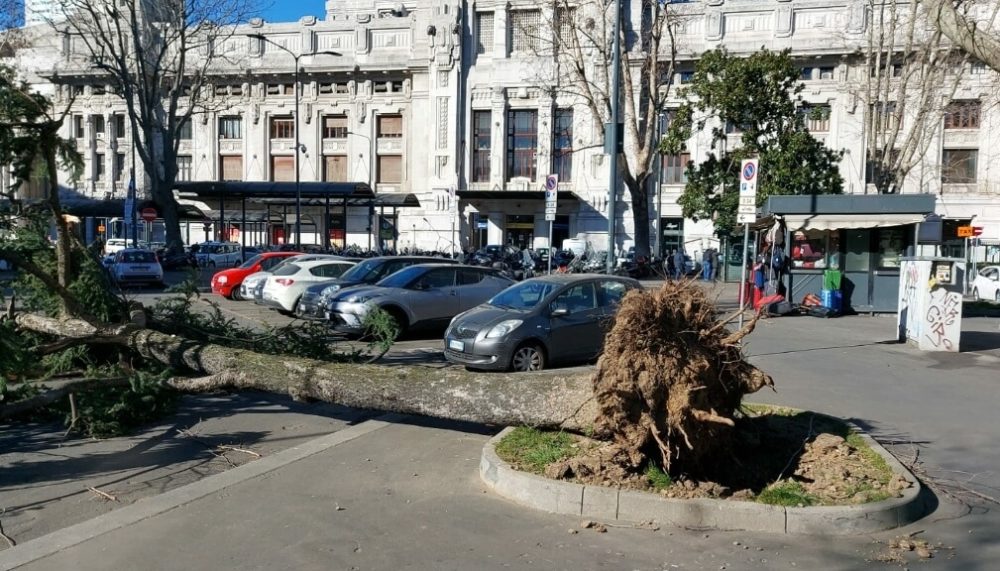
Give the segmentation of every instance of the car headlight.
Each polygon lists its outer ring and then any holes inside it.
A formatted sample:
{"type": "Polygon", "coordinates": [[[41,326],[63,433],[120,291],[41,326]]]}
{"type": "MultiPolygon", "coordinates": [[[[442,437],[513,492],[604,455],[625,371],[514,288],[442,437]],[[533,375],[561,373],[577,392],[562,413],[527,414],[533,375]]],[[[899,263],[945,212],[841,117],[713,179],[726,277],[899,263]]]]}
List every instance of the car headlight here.
{"type": "Polygon", "coordinates": [[[217,283],[221,285],[224,284],[228,283],[228,277],[226,276],[220,276],[217,281],[217,283]]]}
{"type": "Polygon", "coordinates": [[[341,285],[336,284],[325,287],[322,291],[321,295],[329,297],[341,289],[341,285]]]}
{"type": "Polygon", "coordinates": [[[524,322],[521,320],[514,319],[512,320],[505,320],[496,325],[488,331],[485,337],[488,338],[498,338],[506,336],[520,326],[524,322]]]}
{"type": "Polygon", "coordinates": [[[352,295],[347,297],[344,301],[348,303],[364,303],[371,300],[374,296],[366,295],[352,295]]]}

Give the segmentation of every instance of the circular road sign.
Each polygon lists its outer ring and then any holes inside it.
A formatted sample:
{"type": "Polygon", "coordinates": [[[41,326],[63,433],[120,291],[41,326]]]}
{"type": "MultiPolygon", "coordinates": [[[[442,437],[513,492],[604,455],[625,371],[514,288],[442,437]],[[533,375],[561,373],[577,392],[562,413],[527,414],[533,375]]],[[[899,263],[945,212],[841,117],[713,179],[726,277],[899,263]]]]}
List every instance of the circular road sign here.
{"type": "Polygon", "coordinates": [[[143,220],[147,222],[153,222],[157,217],[157,211],[153,208],[145,208],[141,210],[140,215],[143,220]]]}
{"type": "Polygon", "coordinates": [[[545,186],[546,190],[552,191],[557,190],[558,184],[558,175],[549,175],[546,177],[545,186]]]}
{"type": "Polygon", "coordinates": [[[744,180],[749,181],[753,180],[755,176],[756,172],[756,168],[754,163],[747,163],[743,168],[742,173],[744,180]]]}

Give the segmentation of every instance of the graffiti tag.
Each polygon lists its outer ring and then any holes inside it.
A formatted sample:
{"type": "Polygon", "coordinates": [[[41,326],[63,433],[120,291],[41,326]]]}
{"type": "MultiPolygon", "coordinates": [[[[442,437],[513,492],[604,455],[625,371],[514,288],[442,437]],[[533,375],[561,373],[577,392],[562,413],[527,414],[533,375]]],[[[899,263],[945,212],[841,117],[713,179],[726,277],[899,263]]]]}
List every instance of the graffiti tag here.
{"type": "Polygon", "coordinates": [[[950,351],[954,350],[955,344],[953,338],[953,332],[949,331],[950,326],[954,325],[960,316],[961,297],[957,292],[949,292],[943,289],[939,289],[931,293],[931,301],[925,316],[925,321],[927,325],[926,339],[935,347],[943,347],[950,351]]]}

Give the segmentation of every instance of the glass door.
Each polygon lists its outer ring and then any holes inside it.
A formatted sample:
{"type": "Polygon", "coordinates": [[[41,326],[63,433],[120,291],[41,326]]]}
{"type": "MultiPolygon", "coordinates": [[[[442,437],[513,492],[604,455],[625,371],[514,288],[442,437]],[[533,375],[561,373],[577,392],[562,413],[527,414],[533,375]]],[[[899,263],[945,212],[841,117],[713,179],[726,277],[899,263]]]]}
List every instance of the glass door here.
{"type": "Polygon", "coordinates": [[[844,309],[865,310],[871,310],[871,230],[865,229],[852,229],[845,231],[844,242],[845,247],[842,286],[844,309]]]}

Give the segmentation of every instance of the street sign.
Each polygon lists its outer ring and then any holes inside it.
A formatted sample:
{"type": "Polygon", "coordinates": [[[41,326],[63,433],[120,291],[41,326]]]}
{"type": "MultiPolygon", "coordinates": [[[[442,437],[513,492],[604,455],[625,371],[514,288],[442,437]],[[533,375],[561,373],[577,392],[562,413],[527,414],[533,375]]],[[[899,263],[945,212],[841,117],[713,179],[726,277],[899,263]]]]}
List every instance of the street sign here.
{"type": "Polygon", "coordinates": [[[545,221],[550,222],[554,221],[556,216],[554,212],[550,213],[547,212],[545,215],[545,221]]]}
{"type": "Polygon", "coordinates": [[[737,224],[754,224],[757,220],[756,213],[737,213],[737,224]]]}
{"type": "Polygon", "coordinates": [[[739,206],[751,206],[755,207],[755,196],[746,195],[739,197],[739,206]]]}
{"type": "Polygon", "coordinates": [[[756,214],[756,206],[752,204],[746,205],[740,204],[738,208],[738,213],[743,214],[756,214]]]}
{"type": "Polygon", "coordinates": [[[97,227],[97,229],[98,233],[102,233],[103,234],[107,228],[102,224],[97,227]]]}
{"type": "Polygon", "coordinates": [[[981,235],[983,232],[983,227],[981,227],[976,226],[972,227],[973,230],[972,235],[977,237],[981,235]]]}
{"type": "Polygon", "coordinates": [[[147,222],[153,222],[157,217],[157,211],[153,208],[145,208],[141,211],[140,215],[143,220],[147,222]]]}
{"type": "Polygon", "coordinates": [[[756,193],[757,183],[759,171],[758,159],[748,159],[742,161],[740,175],[740,192],[741,196],[751,195],[756,193]]]}
{"type": "Polygon", "coordinates": [[[975,235],[974,231],[974,227],[970,226],[961,226],[957,228],[957,237],[962,238],[969,238],[975,235]]]}
{"type": "Polygon", "coordinates": [[[450,186],[448,190],[449,194],[449,211],[453,214],[457,213],[458,208],[457,199],[457,191],[455,186],[450,186]]]}
{"type": "Polygon", "coordinates": [[[556,207],[546,207],[545,210],[545,214],[554,214],[558,211],[556,207]]]}

